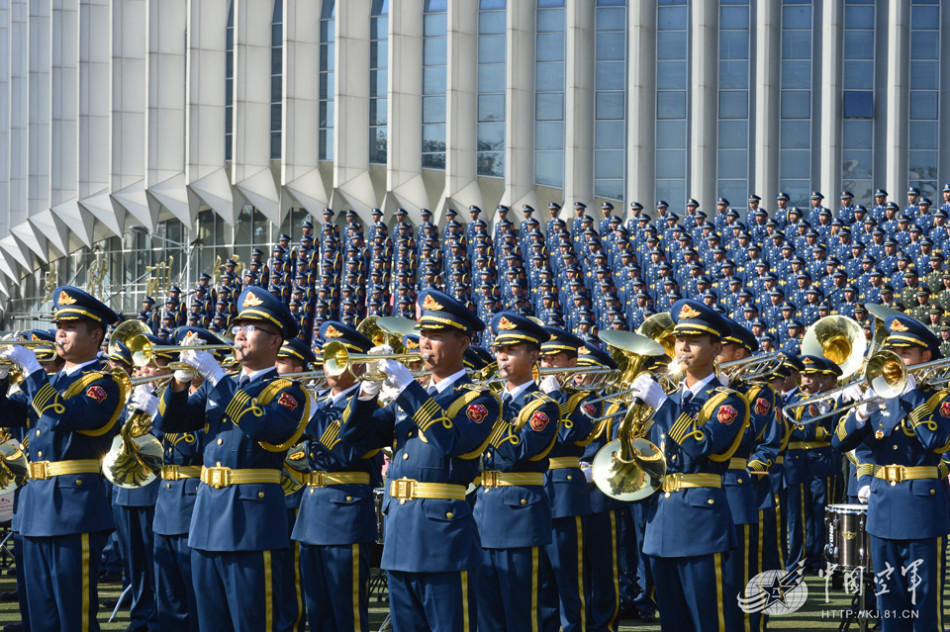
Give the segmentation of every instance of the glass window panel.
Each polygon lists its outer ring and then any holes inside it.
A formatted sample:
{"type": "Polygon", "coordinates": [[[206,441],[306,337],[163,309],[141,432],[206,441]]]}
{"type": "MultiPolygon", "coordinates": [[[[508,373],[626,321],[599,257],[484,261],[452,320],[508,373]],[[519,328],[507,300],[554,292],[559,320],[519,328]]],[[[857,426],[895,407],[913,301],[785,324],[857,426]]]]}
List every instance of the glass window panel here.
{"type": "Polygon", "coordinates": [[[935,149],[937,145],[938,130],[936,122],[914,121],[909,122],[909,141],[910,147],[917,149],[935,149]]]}
{"type": "Polygon", "coordinates": [[[744,59],[748,58],[749,37],[747,31],[720,31],[719,47],[720,51],[720,59],[744,59]]]}
{"type": "Polygon", "coordinates": [[[387,40],[376,42],[371,42],[370,46],[371,58],[371,65],[372,65],[378,68],[384,68],[388,67],[388,57],[387,40]]]}
{"type": "Polygon", "coordinates": [[[924,6],[914,3],[911,10],[911,29],[936,29],[939,25],[939,6],[924,6]]]}
{"type": "Polygon", "coordinates": [[[504,34],[506,23],[505,20],[505,13],[501,11],[484,11],[479,14],[479,33],[486,34],[494,33],[497,34],[504,34]]]}
{"type": "Polygon", "coordinates": [[[731,200],[736,199],[740,200],[745,199],[748,186],[746,180],[720,180],[718,194],[731,200]]]}
{"type": "Polygon", "coordinates": [[[939,73],[939,67],[938,62],[932,61],[911,61],[910,68],[910,88],[917,90],[925,90],[929,89],[936,90],[938,87],[939,73]]]}
{"type": "Polygon", "coordinates": [[[446,90],[446,70],[444,66],[423,67],[423,94],[443,94],[446,90]]]}
{"type": "Polygon", "coordinates": [[[657,118],[662,119],[685,118],[686,114],[686,95],[685,91],[672,91],[668,92],[657,92],[657,118]]]}
{"type": "Polygon", "coordinates": [[[623,62],[607,61],[598,61],[596,64],[596,86],[598,90],[620,90],[624,89],[625,69],[623,62]]]}
{"type": "Polygon", "coordinates": [[[857,6],[849,5],[845,7],[845,24],[847,29],[872,29],[874,26],[874,6],[857,6]]]}
{"type": "Polygon", "coordinates": [[[610,32],[598,31],[596,39],[596,58],[599,60],[623,60],[625,57],[625,32],[610,32]]]}
{"type": "Polygon", "coordinates": [[[438,36],[446,34],[447,13],[428,13],[424,15],[423,22],[423,28],[424,36],[438,36]]]}
{"type": "Polygon", "coordinates": [[[782,61],[782,89],[806,89],[810,88],[811,78],[811,63],[808,61],[782,61]]]}
{"type": "Polygon", "coordinates": [[[479,121],[503,121],[505,112],[505,98],[503,94],[484,94],[479,96],[478,101],[478,117],[479,121]]]}
{"type": "Polygon", "coordinates": [[[746,149],[723,149],[718,152],[718,174],[720,178],[745,178],[748,174],[748,155],[746,149]]]}
{"type": "Polygon", "coordinates": [[[564,124],[561,122],[537,122],[535,125],[535,145],[537,149],[562,149],[564,142],[564,124]]]}
{"type": "Polygon", "coordinates": [[[780,173],[782,178],[809,178],[809,150],[781,150],[780,155],[781,164],[780,173]]]}
{"type": "Polygon", "coordinates": [[[537,45],[536,49],[537,61],[541,62],[546,61],[562,61],[564,58],[564,34],[559,32],[557,33],[539,33],[537,36],[537,45]]]}
{"type": "Polygon", "coordinates": [[[446,57],[446,41],[445,37],[432,37],[424,39],[423,46],[424,63],[428,65],[439,64],[444,64],[446,57]]]}
{"type": "Polygon", "coordinates": [[[720,118],[748,118],[748,92],[744,91],[720,91],[719,100],[719,114],[720,118]]]}
{"type": "Polygon", "coordinates": [[[371,38],[376,39],[384,39],[388,38],[388,19],[384,17],[371,18],[371,38]]]}
{"type": "Polygon", "coordinates": [[[719,145],[723,148],[744,148],[748,146],[748,121],[743,120],[737,121],[719,121],[719,145]]]}
{"type": "Polygon", "coordinates": [[[684,121],[661,121],[656,122],[656,146],[659,148],[681,148],[686,146],[686,127],[684,121]]]}
{"type": "Polygon", "coordinates": [[[788,120],[780,122],[781,144],[783,147],[796,148],[805,148],[809,147],[811,134],[809,121],[788,120]]]}
{"type": "Polygon", "coordinates": [[[371,97],[385,97],[388,92],[388,72],[384,70],[385,71],[372,71],[371,76],[371,97]]]}
{"type": "Polygon", "coordinates": [[[371,124],[384,125],[387,123],[387,99],[374,99],[370,101],[370,120],[371,124]]]}
{"type": "Polygon", "coordinates": [[[445,138],[445,125],[423,125],[422,130],[424,151],[431,151],[438,148],[444,150],[445,138]],[[426,147],[427,143],[431,147],[426,147]]]}
{"type": "Polygon", "coordinates": [[[563,7],[564,7],[564,0],[538,0],[538,8],[563,7]]]}
{"type": "Polygon", "coordinates": [[[503,149],[504,145],[504,138],[505,130],[504,123],[482,123],[478,125],[478,150],[496,150],[503,149]]]}
{"type": "MultiPolygon", "coordinates": [[[[871,178],[873,163],[872,152],[868,150],[844,150],[842,153],[842,177],[849,178],[871,178]]],[[[852,190],[852,193],[858,194],[852,190]]]]}
{"type": "Polygon", "coordinates": [[[719,75],[720,89],[744,89],[748,87],[748,61],[721,61],[719,67],[719,75]]]}
{"type": "Polygon", "coordinates": [[[439,169],[445,169],[445,153],[423,153],[422,158],[422,165],[424,168],[439,169]]]}
{"type": "Polygon", "coordinates": [[[595,180],[595,195],[599,197],[617,200],[623,199],[623,179],[601,179],[599,178],[595,180]]]}
{"type": "Polygon", "coordinates": [[[686,63],[678,61],[674,62],[657,62],[657,90],[678,89],[686,88],[686,63]]]}
{"type": "Polygon", "coordinates": [[[810,114],[810,93],[806,91],[783,91],[781,99],[781,114],[782,118],[808,118],[810,114]]]}
{"type": "Polygon", "coordinates": [[[845,90],[865,90],[872,89],[874,85],[873,61],[845,61],[843,73],[845,90]]]}
{"type": "Polygon", "coordinates": [[[845,120],[843,123],[843,143],[846,148],[853,149],[871,149],[873,141],[873,126],[872,121],[860,120],[845,120]]]}
{"type": "Polygon", "coordinates": [[[563,97],[563,93],[540,93],[536,94],[536,119],[540,121],[563,120],[564,116],[563,97]]]}
{"type": "Polygon", "coordinates": [[[275,76],[271,76],[271,89],[272,101],[276,95],[277,99],[280,97],[282,84],[282,77],[279,75],[275,76]]]}
{"type": "Polygon", "coordinates": [[[785,29],[793,29],[797,28],[804,29],[811,29],[811,6],[790,6],[787,4],[783,7],[782,26],[785,29]]]}
{"type": "Polygon", "coordinates": [[[478,171],[479,175],[483,175],[500,177],[504,176],[504,152],[479,152],[477,155],[478,171]]]}
{"type": "Polygon", "coordinates": [[[844,41],[844,57],[848,59],[873,59],[874,51],[874,41],[873,32],[869,31],[860,31],[846,30],[844,41]]]}
{"type": "MultiPolygon", "coordinates": [[[[565,73],[563,62],[549,62],[536,65],[536,91],[559,91],[564,89],[565,73]]],[[[495,87],[493,91],[504,91],[504,78],[502,75],[502,83],[495,87]]]]}
{"type": "Polygon", "coordinates": [[[811,31],[796,31],[784,30],[782,34],[782,55],[783,59],[810,59],[811,55],[811,31]]]}
{"type": "Polygon", "coordinates": [[[686,161],[686,151],[681,149],[660,149],[656,151],[656,178],[663,178],[683,177],[685,175],[686,161]]]}
{"type": "Polygon", "coordinates": [[[596,18],[598,24],[602,27],[617,28],[622,28],[626,21],[625,10],[622,8],[598,8],[596,18]]]}
{"type": "Polygon", "coordinates": [[[669,178],[664,180],[657,180],[656,185],[657,195],[658,199],[673,200],[684,200],[686,196],[685,191],[685,180],[681,179],[670,180],[669,178]]]}
{"type": "Polygon", "coordinates": [[[749,9],[743,6],[737,7],[732,7],[724,6],[720,8],[720,29],[747,29],[749,25],[749,9]]]}
{"type": "MultiPolygon", "coordinates": [[[[494,64],[490,65],[479,65],[478,70],[478,90],[481,92],[497,92],[504,91],[505,87],[505,66],[500,64],[494,64]]],[[[541,70],[539,66],[539,77],[541,70]]],[[[561,77],[563,77],[563,68],[561,77]]]]}
{"type": "Polygon", "coordinates": [[[911,150],[909,153],[909,169],[911,174],[911,178],[923,180],[928,179],[935,179],[937,174],[936,170],[937,156],[935,151],[929,151],[911,150]]]}
{"type": "Polygon", "coordinates": [[[487,37],[479,37],[478,52],[478,63],[493,63],[505,61],[505,53],[504,38],[495,36],[487,37]]]}
{"type": "Polygon", "coordinates": [[[624,151],[610,151],[602,150],[595,152],[595,173],[602,178],[622,178],[624,169],[624,151]]]}
{"type": "Polygon", "coordinates": [[[605,148],[625,148],[625,127],[623,121],[597,121],[595,124],[595,148],[599,150],[605,148]]]}
{"type": "Polygon", "coordinates": [[[445,97],[437,96],[431,97],[423,97],[423,123],[443,123],[445,120],[446,101],[445,97]]]}
{"type": "Polygon", "coordinates": [[[596,119],[623,119],[624,115],[624,94],[621,92],[598,92],[596,96],[596,119]]]}
{"type": "Polygon", "coordinates": [[[684,31],[659,31],[657,34],[657,59],[685,59],[687,55],[687,33],[684,31]]]}
{"type": "Polygon", "coordinates": [[[494,9],[505,9],[506,5],[506,0],[480,0],[479,5],[480,10],[494,9]]]}
{"type": "Polygon", "coordinates": [[[539,33],[544,32],[558,32],[564,30],[564,11],[537,11],[537,30],[539,33]]]}
{"type": "Polygon", "coordinates": [[[938,93],[934,91],[912,91],[910,101],[910,119],[938,119],[938,93]]]}
{"type": "Polygon", "coordinates": [[[535,163],[536,181],[538,184],[558,187],[562,185],[563,179],[563,151],[537,151],[535,154],[535,163]]]}
{"type": "Polygon", "coordinates": [[[686,29],[688,22],[688,12],[684,5],[679,7],[659,7],[657,10],[657,29],[686,29]]]}
{"type": "Polygon", "coordinates": [[[917,30],[911,32],[911,57],[914,59],[937,59],[939,47],[938,42],[938,33],[935,31],[923,31],[917,30]]]}

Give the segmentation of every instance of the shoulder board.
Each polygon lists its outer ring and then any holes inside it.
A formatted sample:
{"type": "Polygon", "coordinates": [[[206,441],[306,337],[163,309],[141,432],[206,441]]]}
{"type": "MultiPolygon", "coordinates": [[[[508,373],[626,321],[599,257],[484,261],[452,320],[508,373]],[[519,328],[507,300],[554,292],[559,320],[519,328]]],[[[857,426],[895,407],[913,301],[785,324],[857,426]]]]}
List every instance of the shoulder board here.
{"type": "Polygon", "coordinates": [[[573,414],[578,406],[590,393],[586,391],[580,391],[570,396],[567,401],[559,406],[561,417],[565,418],[573,414]]]}
{"type": "Polygon", "coordinates": [[[69,386],[63,393],[63,399],[68,399],[80,393],[88,386],[97,381],[105,376],[105,374],[99,371],[92,371],[87,373],[83,373],[81,377],[69,386]]]}
{"type": "MultiPolygon", "coordinates": [[[[270,452],[283,452],[293,447],[303,434],[310,419],[310,397],[304,397],[300,420],[294,433],[286,440],[277,445],[262,441],[257,441],[260,447],[270,452]]],[[[255,399],[259,404],[267,405],[282,391],[295,385],[293,381],[281,377],[267,384],[255,399]]]]}
{"type": "Polygon", "coordinates": [[[118,387],[118,395],[115,408],[109,420],[100,428],[76,431],[83,435],[93,437],[102,436],[110,432],[122,414],[128,393],[128,379],[111,372],[91,371],[71,385],[64,393],[63,398],[68,399],[82,391],[89,385],[99,380],[107,377],[112,379],[118,387]]]}
{"type": "Polygon", "coordinates": [[[291,380],[283,378],[278,378],[268,383],[256,398],[259,404],[268,405],[279,392],[295,384],[291,380]]]}

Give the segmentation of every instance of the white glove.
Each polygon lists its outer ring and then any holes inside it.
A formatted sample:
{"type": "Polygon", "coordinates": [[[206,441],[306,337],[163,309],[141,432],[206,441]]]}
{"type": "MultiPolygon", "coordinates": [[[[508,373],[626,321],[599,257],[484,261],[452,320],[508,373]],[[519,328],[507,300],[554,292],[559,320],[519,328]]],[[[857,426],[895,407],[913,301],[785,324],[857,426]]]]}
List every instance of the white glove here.
{"type": "Polygon", "coordinates": [[[593,483],[593,470],[591,465],[585,462],[581,462],[580,467],[585,477],[587,483],[593,483]]]}
{"type": "Polygon", "coordinates": [[[10,369],[5,366],[0,366],[0,380],[5,379],[9,374],[9,370],[10,369]]]}
{"type": "Polygon", "coordinates": [[[547,394],[561,390],[559,381],[555,376],[550,375],[541,380],[539,387],[541,391],[547,394]]]}
{"type": "Polygon", "coordinates": [[[392,383],[401,391],[415,380],[408,368],[401,363],[391,359],[380,361],[380,370],[387,376],[387,380],[392,383]]]}
{"type": "Polygon", "coordinates": [[[133,391],[130,401],[133,409],[142,411],[153,417],[158,413],[158,398],[153,394],[149,385],[138,385],[133,391]]]}
{"type": "Polygon", "coordinates": [[[173,375],[175,380],[181,383],[188,383],[192,381],[195,377],[195,372],[191,370],[187,369],[176,369],[173,375]]]}
{"type": "Polygon", "coordinates": [[[881,404],[883,400],[874,396],[870,389],[869,390],[870,397],[866,398],[857,408],[855,412],[856,426],[858,428],[864,427],[873,409],[881,404]]]}
{"type": "Polygon", "coordinates": [[[364,401],[369,400],[377,396],[381,389],[382,383],[377,381],[361,381],[359,399],[364,401]]]}
{"type": "Polygon", "coordinates": [[[4,358],[17,365],[20,369],[24,376],[32,374],[33,372],[41,370],[41,366],[37,360],[34,352],[30,349],[21,345],[5,346],[0,352],[0,357],[4,358]]]}
{"type": "Polygon", "coordinates": [[[863,399],[865,394],[861,386],[857,384],[850,385],[842,391],[840,395],[840,401],[845,404],[851,402],[855,402],[863,399]]]}
{"type": "Polygon", "coordinates": [[[211,382],[212,386],[216,386],[217,384],[226,374],[224,370],[218,363],[212,354],[207,351],[189,350],[181,353],[180,360],[185,363],[194,368],[195,372],[211,382]]]}
{"type": "Polygon", "coordinates": [[[383,344],[372,347],[368,352],[368,355],[386,355],[393,354],[393,348],[387,344],[383,344]]]}
{"type": "Polygon", "coordinates": [[[857,494],[858,498],[861,503],[867,504],[870,494],[870,485],[862,485],[859,489],[857,494]]]}
{"type": "Polygon", "coordinates": [[[640,399],[654,409],[658,409],[666,401],[667,397],[662,388],[653,378],[646,374],[642,374],[635,379],[632,385],[632,390],[631,394],[635,397],[640,399]]]}

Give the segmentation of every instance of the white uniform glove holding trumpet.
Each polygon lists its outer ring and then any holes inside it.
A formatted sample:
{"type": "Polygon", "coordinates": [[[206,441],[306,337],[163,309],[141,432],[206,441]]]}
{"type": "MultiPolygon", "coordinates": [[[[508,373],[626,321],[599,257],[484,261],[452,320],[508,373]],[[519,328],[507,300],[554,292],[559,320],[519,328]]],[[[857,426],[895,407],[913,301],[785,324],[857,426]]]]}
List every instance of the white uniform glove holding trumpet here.
{"type": "Polygon", "coordinates": [[[194,368],[195,372],[211,382],[212,386],[216,386],[217,384],[226,374],[225,370],[220,366],[211,352],[195,350],[188,350],[180,353],[180,361],[194,368]]]}
{"type": "Polygon", "coordinates": [[[152,385],[148,384],[140,384],[134,388],[130,399],[130,403],[133,409],[142,411],[153,417],[158,413],[158,399],[153,392],[152,385]]]}
{"type": "Polygon", "coordinates": [[[30,375],[34,372],[42,369],[33,351],[25,346],[19,345],[12,345],[0,347],[0,359],[5,359],[19,367],[24,376],[30,375]]]}
{"type": "Polygon", "coordinates": [[[632,388],[631,395],[643,401],[651,407],[657,410],[666,401],[667,396],[660,385],[651,377],[646,374],[640,374],[634,381],[631,387],[632,388]]]}

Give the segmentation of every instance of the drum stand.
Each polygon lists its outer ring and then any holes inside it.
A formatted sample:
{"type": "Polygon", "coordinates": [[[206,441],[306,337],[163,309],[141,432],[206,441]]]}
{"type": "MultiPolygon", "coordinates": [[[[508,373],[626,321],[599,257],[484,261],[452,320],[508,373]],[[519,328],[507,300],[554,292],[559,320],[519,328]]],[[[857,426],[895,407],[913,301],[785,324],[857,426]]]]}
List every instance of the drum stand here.
{"type": "Polygon", "coordinates": [[[879,628],[879,620],[867,616],[876,606],[873,570],[869,574],[866,569],[861,575],[861,585],[859,591],[852,596],[850,608],[851,615],[842,618],[838,628],[839,632],[845,632],[852,629],[863,632],[870,632],[879,628]]]}

